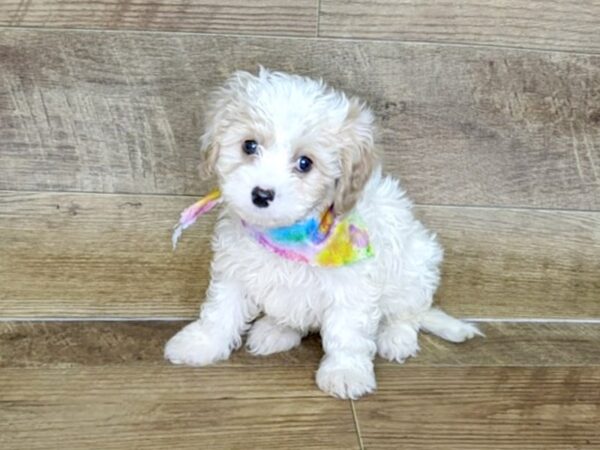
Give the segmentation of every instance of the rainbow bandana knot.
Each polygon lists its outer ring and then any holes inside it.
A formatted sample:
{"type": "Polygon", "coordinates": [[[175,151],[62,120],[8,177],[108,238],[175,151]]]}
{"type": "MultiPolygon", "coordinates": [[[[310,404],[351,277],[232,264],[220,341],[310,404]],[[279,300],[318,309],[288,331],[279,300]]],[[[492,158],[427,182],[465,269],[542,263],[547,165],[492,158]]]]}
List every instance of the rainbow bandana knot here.
{"type": "MultiPolygon", "coordinates": [[[[318,219],[313,217],[289,226],[264,229],[242,222],[243,226],[254,239],[262,246],[272,252],[286,259],[314,266],[329,267],[338,267],[354,263],[374,256],[366,226],[360,217],[354,212],[342,218],[335,217],[332,206],[318,219]]],[[[213,209],[221,200],[220,192],[215,190],[183,211],[179,222],[175,227],[172,238],[174,249],[183,231],[195,222],[199,216],[213,209]]]]}

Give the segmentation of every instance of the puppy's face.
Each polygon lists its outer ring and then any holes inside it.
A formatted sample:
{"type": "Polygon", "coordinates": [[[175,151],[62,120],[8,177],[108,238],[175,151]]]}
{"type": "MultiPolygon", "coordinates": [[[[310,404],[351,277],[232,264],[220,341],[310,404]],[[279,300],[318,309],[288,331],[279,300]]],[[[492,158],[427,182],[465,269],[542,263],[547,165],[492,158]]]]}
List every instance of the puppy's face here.
{"type": "Polygon", "coordinates": [[[258,76],[243,72],[235,73],[221,89],[214,94],[212,105],[207,114],[207,129],[202,139],[205,171],[215,171],[218,175],[224,199],[244,221],[258,226],[269,227],[289,225],[321,211],[333,204],[339,214],[352,208],[371,171],[373,163],[371,113],[356,100],[350,99],[318,82],[301,77],[261,70],[258,76]]]}

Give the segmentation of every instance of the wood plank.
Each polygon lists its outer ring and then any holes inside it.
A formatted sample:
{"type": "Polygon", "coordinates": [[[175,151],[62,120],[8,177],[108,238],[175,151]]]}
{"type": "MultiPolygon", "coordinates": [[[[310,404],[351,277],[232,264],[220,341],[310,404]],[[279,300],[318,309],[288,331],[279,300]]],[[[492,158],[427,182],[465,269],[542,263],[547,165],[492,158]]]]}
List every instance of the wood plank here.
{"type": "MultiPolygon", "coordinates": [[[[195,317],[206,286],[211,255],[209,246],[215,214],[208,216],[189,232],[177,252],[171,250],[170,231],[181,210],[191,202],[193,198],[173,196],[0,192],[0,287],[0,317],[195,317]]],[[[442,286],[437,297],[441,306],[457,316],[486,317],[599,318],[600,314],[598,295],[600,291],[600,213],[479,208],[421,206],[415,211],[427,226],[438,233],[446,250],[442,286]]]]}
{"type": "MultiPolygon", "coordinates": [[[[169,335],[180,323],[61,323],[0,323],[0,381],[2,396],[0,407],[0,444],[7,449],[65,448],[196,448],[200,443],[208,448],[248,448],[249,441],[257,448],[357,448],[349,404],[322,396],[311,383],[319,355],[306,353],[289,366],[284,355],[256,359],[240,352],[238,361],[201,369],[170,367],[160,361],[159,335],[169,335]]],[[[600,438],[597,430],[600,377],[598,346],[599,326],[590,324],[494,324],[483,324],[488,337],[459,346],[432,344],[441,342],[425,336],[422,355],[402,366],[378,362],[379,391],[355,404],[364,448],[453,449],[573,449],[595,448],[600,438]],[[496,367],[523,363],[556,367],[496,367]],[[471,344],[484,343],[478,348],[471,344]]]]}
{"type": "MultiPolygon", "coordinates": [[[[87,321],[51,322],[0,322],[0,367],[45,368],[55,368],[101,366],[105,367],[114,366],[163,365],[163,349],[167,341],[188,322],[180,321],[105,321],[99,322],[87,321]]],[[[311,336],[304,339],[301,346],[291,351],[263,357],[255,357],[243,350],[234,352],[229,360],[218,364],[232,368],[311,366],[314,370],[322,356],[320,341],[317,336],[311,336]]],[[[584,334],[582,328],[582,332],[578,334],[583,349],[589,347],[584,343],[595,338],[595,330],[588,329],[584,334]]],[[[593,359],[597,352],[593,351],[588,356],[593,359]]]]}
{"type": "MultiPolygon", "coordinates": [[[[0,368],[56,368],[128,366],[163,366],[163,350],[165,342],[184,325],[183,321],[169,322],[0,322],[0,368]]],[[[478,324],[487,337],[472,340],[458,346],[426,334],[420,336],[420,353],[406,362],[406,366],[435,367],[460,366],[490,367],[503,366],[581,366],[600,365],[600,325],[577,323],[510,323],[503,322],[478,324]]],[[[235,352],[228,361],[220,363],[220,367],[240,368],[308,366],[316,367],[322,355],[320,340],[315,334],[303,340],[301,346],[291,351],[265,357],[253,357],[243,350],[235,352]]],[[[392,363],[379,359],[376,364],[378,368],[392,363]]]]}
{"type": "MultiPolygon", "coordinates": [[[[421,335],[420,340],[421,351],[418,356],[407,361],[406,365],[419,366],[460,366],[489,367],[498,366],[502,367],[513,366],[541,367],[562,366],[583,366],[600,365],[600,324],[564,323],[504,323],[478,323],[479,328],[485,333],[485,339],[474,339],[458,345],[427,335],[421,335]]],[[[395,365],[394,363],[379,361],[378,366],[395,365]]]]}
{"type": "Polygon", "coordinates": [[[380,0],[375,3],[364,0],[322,0],[320,4],[319,35],[332,37],[382,39],[488,45],[501,45],[534,48],[600,52],[600,3],[595,0],[586,0],[575,2],[560,0],[550,2],[539,0],[504,0],[500,2],[488,2],[480,0],[471,0],[456,2],[389,0],[380,0]]]}
{"type": "Polygon", "coordinates": [[[0,323],[0,447],[14,449],[70,448],[119,449],[188,449],[207,448],[214,449],[281,448],[338,449],[359,448],[350,404],[330,398],[321,393],[314,383],[314,372],[322,354],[315,339],[309,340],[297,350],[266,358],[253,357],[244,352],[237,352],[230,361],[206,368],[198,369],[170,366],[162,358],[163,343],[181,326],[182,322],[129,323],[125,322],[78,322],[0,323]]]}
{"type": "Polygon", "coordinates": [[[293,2],[287,2],[283,0],[264,0],[248,2],[237,0],[221,0],[215,3],[197,1],[163,0],[159,2],[141,1],[132,2],[124,0],[109,2],[88,1],[68,2],[61,0],[31,0],[26,2],[5,0],[0,3],[0,26],[78,28],[95,29],[143,30],[189,32],[308,36],[316,35],[317,13],[317,0],[301,0],[293,2]]]}
{"type": "Polygon", "coordinates": [[[13,450],[60,448],[69,449],[194,449],[203,448],[228,450],[254,448],[269,449],[354,449],[358,447],[350,403],[326,397],[314,385],[314,368],[258,367],[243,370],[219,367],[199,369],[168,366],[158,367],[136,366],[40,369],[14,368],[0,369],[1,400],[0,405],[0,446],[13,450]]]}
{"type": "Polygon", "coordinates": [[[210,237],[216,215],[208,216],[187,233],[176,253],[172,251],[170,235],[182,209],[194,201],[191,197],[75,194],[18,194],[2,193],[0,197],[0,246],[2,253],[0,260],[0,316],[50,317],[97,316],[134,317],[196,315],[206,287],[211,254],[210,237]]]}
{"type": "Polygon", "coordinates": [[[136,193],[200,194],[210,187],[197,178],[198,138],[202,131],[202,107],[207,91],[219,84],[234,69],[255,69],[258,64],[327,79],[338,87],[368,99],[379,118],[379,137],[388,169],[401,177],[412,198],[420,203],[454,205],[510,206],[579,209],[600,209],[600,56],[529,52],[506,49],[329,40],[151,34],[18,30],[4,30],[0,35],[0,143],[0,190],[57,190],[136,193]]]}
{"type": "Polygon", "coordinates": [[[434,368],[389,366],[378,369],[379,387],[377,394],[355,403],[364,449],[384,449],[495,450],[511,449],[526,450],[561,450],[594,449],[600,447],[600,433],[598,426],[600,419],[600,367],[556,368],[490,368],[434,368]]]}
{"type": "Polygon", "coordinates": [[[429,228],[437,232],[445,249],[441,287],[436,296],[440,305],[459,315],[471,317],[499,317],[588,318],[600,318],[600,217],[598,213],[480,208],[442,207],[419,207],[416,214],[429,228]]]}

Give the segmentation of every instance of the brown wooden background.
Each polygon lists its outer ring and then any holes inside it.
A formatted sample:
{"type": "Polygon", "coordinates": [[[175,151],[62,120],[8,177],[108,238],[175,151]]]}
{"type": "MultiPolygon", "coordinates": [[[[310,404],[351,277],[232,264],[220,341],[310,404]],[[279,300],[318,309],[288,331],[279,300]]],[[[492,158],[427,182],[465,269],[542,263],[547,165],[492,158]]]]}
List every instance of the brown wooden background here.
{"type": "MultiPolygon", "coordinates": [[[[172,436],[184,436],[174,448],[243,448],[248,441],[261,448],[393,448],[445,449],[591,449],[600,439],[588,426],[600,419],[590,412],[598,403],[599,327],[565,320],[600,320],[600,1],[468,0],[459,2],[384,0],[322,0],[128,1],[0,0],[0,319],[0,402],[6,397],[4,448],[47,448],[53,441],[74,448],[162,448],[174,446],[172,436]],[[375,110],[387,170],[400,177],[424,223],[438,233],[447,251],[438,303],[455,315],[489,320],[536,319],[540,323],[484,325],[489,339],[457,348],[425,340],[421,365],[454,367],[443,372],[412,365],[398,375],[395,366],[382,365],[380,399],[352,405],[332,403],[313,390],[311,376],[319,354],[316,340],[289,356],[269,360],[238,379],[227,379],[225,368],[203,373],[201,383],[216,383],[206,391],[195,387],[197,372],[156,368],[164,341],[179,325],[51,323],[5,322],[12,319],[148,319],[193,318],[197,313],[207,282],[212,217],[193,229],[175,254],[170,249],[170,231],[181,209],[210,188],[196,177],[204,95],[235,69],[256,70],[257,64],[325,79],[335,86],[365,98],[375,110]],[[123,380],[136,379],[156,396],[126,410],[135,420],[111,417],[138,392],[123,380]],[[185,399],[196,396],[234,427],[190,419],[204,414],[185,399]],[[70,428],[80,408],[112,429],[114,440],[89,425],[70,428]],[[69,397],[69,389],[81,389],[96,378],[94,366],[118,386],[100,385],[87,397],[69,397]],[[474,404],[463,412],[473,436],[460,434],[466,425],[452,413],[476,393],[474,404]],[[278,399],[269,389],[252,395],[257,379],[280,386],[278,399]],[[455,397],[425,396],[438,386],[455,386],[455,397]],[[429,417],[410,422],[420,407],[436,410],[429,417]],[[302,367],[297,373],[267,369],[281,364],[302,367]],[[91,398],[101,402],[97,416],[86,408],[91,398]],[[193,428],[198,424],[212,424],[215,434],[193,428]],[[267,412],[257,423],[253,407],[267,412]],[[41,421],[31,432],[31,413],[41,421]],[[140,444],[143,429],[153,438],[140,444]],[[565,415],[573,419],[571,427],[560,422],[565,415]],[[158,401],[167,401],[166,409],[155,409],[158,401]],[[559,387],[571,386],[568,399],[559,387]],[[71,398],[57,407],[54,398],[71,398]],[[406,386],[404,401],[395,397],[406,386]],[[568,412],[553,416],[554,407],[568,412]],[[39,424],[56,421],[54,429],[39,424]]],[[[236,364],[253,365],[242,356],[236,364]]]]}
{"type": "Polygon", "coordinates": [[[196,175],[204,95],[235,69],[255,70],[258,64],[324,78],[338,87],[366,98],[377,113],[387,169],[401,178],[425,223],[439,233],[447,251],[439,302],[455,314],[473,317],[503,317],[600,318],[600,55],[600,2],[587,1],[572,9],[565,3],[504,1],[501,8],[470,0],[462,9],[443,11],[434,2],[417,4],[321,1],[319,17],[314,2],[259,2],[253,6],[231,0],[217,8],[179,1],[162,4],[40,1],[0,3],[0,145],[0,287],[0,314],[7,317],[194,317],[206,283],[210,226],[206,223],[173,255],[167,237],[180,209],[209,188],[196,175]],[[406,43],[425,35],[431,43],[406,43]],[[492,25],[515,17],[508,28],[492,25]],[[236,31],[236,36],[204,34],[236,31]]]}

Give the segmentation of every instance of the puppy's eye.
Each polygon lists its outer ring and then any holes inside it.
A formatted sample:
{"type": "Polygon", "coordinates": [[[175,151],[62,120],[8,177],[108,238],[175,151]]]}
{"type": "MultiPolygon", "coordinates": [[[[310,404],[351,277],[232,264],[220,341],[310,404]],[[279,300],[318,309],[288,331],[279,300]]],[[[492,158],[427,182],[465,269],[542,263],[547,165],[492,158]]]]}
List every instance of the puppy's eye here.
{"type": "Polygon", "coordinates": [[[242,148],[245,154],[251,155],[256,153],[258,149],[258,143],[254,140],[247,140],[242,144],[242,148]]]}
{"type": "Polygon", "coordinates": [[[301,156],[297,161],[296,165],[296,169],[301,172],[304,173],[308,172],[312,169],[313,161],[309,158],[305,156],[301,156]]]}

